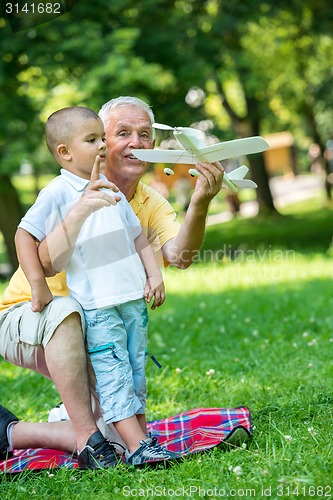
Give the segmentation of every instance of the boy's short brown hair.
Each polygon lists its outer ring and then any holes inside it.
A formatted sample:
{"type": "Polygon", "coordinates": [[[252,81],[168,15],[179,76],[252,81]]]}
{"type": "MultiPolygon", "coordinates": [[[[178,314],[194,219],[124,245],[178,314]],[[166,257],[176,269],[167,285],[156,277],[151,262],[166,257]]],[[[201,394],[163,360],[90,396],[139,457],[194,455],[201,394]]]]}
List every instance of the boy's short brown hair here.
{"type": "Polygon", "coordinates": [[[56,111],[50,115],[45,124],[45,137],[47,146],[53,156],[56,156],[57,152],[57,145],[68,142],[75,131],[77,126],[83,121],[94,118],[94,119],[101,120],[96,112],[89,108],[81,106],[74,106],[72,107],[66,107],[56,111]]]}

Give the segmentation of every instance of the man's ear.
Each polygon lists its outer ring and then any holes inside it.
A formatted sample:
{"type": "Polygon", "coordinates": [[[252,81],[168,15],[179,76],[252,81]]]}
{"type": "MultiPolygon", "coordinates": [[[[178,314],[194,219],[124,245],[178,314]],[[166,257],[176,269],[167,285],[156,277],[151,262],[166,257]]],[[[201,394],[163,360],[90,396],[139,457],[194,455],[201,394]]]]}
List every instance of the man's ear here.
{"type": "Polygon", "coordinates": [[[68,160],[66,161],[71,160],[71,155],[66,144],[59,144],[57,147],[57,154],[63,159],[68,160]]]}

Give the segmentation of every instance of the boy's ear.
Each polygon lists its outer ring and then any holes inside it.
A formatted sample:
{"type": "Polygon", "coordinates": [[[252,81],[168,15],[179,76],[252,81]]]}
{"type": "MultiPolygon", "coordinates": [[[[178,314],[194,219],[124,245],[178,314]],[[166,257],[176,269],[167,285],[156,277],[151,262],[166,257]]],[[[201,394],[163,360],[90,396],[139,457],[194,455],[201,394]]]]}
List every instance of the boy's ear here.
{"type": "Polygon", "coordinates": [[[70,160],[71,159],[71,155],[66,144],[59,144],[57,147],[57,152],[60,157],[66,160],[70,160]]]}

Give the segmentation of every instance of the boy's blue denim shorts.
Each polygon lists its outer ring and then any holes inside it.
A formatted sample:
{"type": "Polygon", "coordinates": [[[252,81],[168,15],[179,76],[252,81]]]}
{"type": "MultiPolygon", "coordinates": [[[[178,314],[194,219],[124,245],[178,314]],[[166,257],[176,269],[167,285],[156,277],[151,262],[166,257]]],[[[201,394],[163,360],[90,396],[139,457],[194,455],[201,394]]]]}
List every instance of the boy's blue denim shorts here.
{"type": "Polygon", "coordinates": [[[88,351],[96,376],[96,388],[102,409],[105,422],[110,423],[125,419],[137,414],[144,414],[146,405],[146,385],[145,368],[147,357],[147,338],[148,316],[146,304],[144,299],[138,299],[113,307],[84,311],[86,322],[86,334],[88,351]]]}

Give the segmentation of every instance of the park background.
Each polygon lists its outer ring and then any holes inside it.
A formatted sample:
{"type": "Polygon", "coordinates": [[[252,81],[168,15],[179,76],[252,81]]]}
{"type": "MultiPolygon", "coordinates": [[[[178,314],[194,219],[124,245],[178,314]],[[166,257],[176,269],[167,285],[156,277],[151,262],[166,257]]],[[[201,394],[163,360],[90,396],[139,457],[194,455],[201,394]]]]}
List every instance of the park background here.
{"type": "MultiPolygon", "coordinates": [[[[333,6],[323,0],[256,1],[130,0],[60,1],[63,14],[46,22],[44,17],[25,13],[17,17],[2,13],[0,20],[1,155],[0,170],[0,294],[5,288],[9,274],[17,265],[13,240],[18,221],[46,182],[59,172],[44,143],[44,123],[49,114],[63,106],[81,104],[98,110],[104,102],[119,95],[136,95],[151,104],[158,122],[201,128],[213,142],[255,135],[265,136],[272,147],[268,153],[243,158],[259,188],[240,192],[240,213],[232,214],[224,189],[211,206],[204,246],[189,270],[165,269],[167,301],[163,308],[150,314],[150,349],[163,364],[162,371],[148,364],[148,417],[152,419],[169,416],[194,407],[251,407],[255,434],[246,447],[194,456],[166,470],[57,471],[12,480],[2,476],[0,488],[2,498],[103,498],[127,496],[129,485],[132,489],[131,496],[174,497],[180,486],[198,496],[222,497],[222,489],[231,496],[264,496],[273,498],[326,497],[332,494],[332,355],[333,351],[332,276],[333,235],[330,166],[326,145],[333,135],[333,6]]],[[[23,419],[46,420],[49,409],[59,401],[53,385],[39,376],[0,361],[1,402],[23,419]]],[[[168,186],[170,199],[182,218],[182,206],[174,186],[168,186]]],[[[147,183],[166,182],[153,167],[146,177],[147,183]]],[[[157,142],[169,145],[170,135],[159,132],[157,142]]]]}

